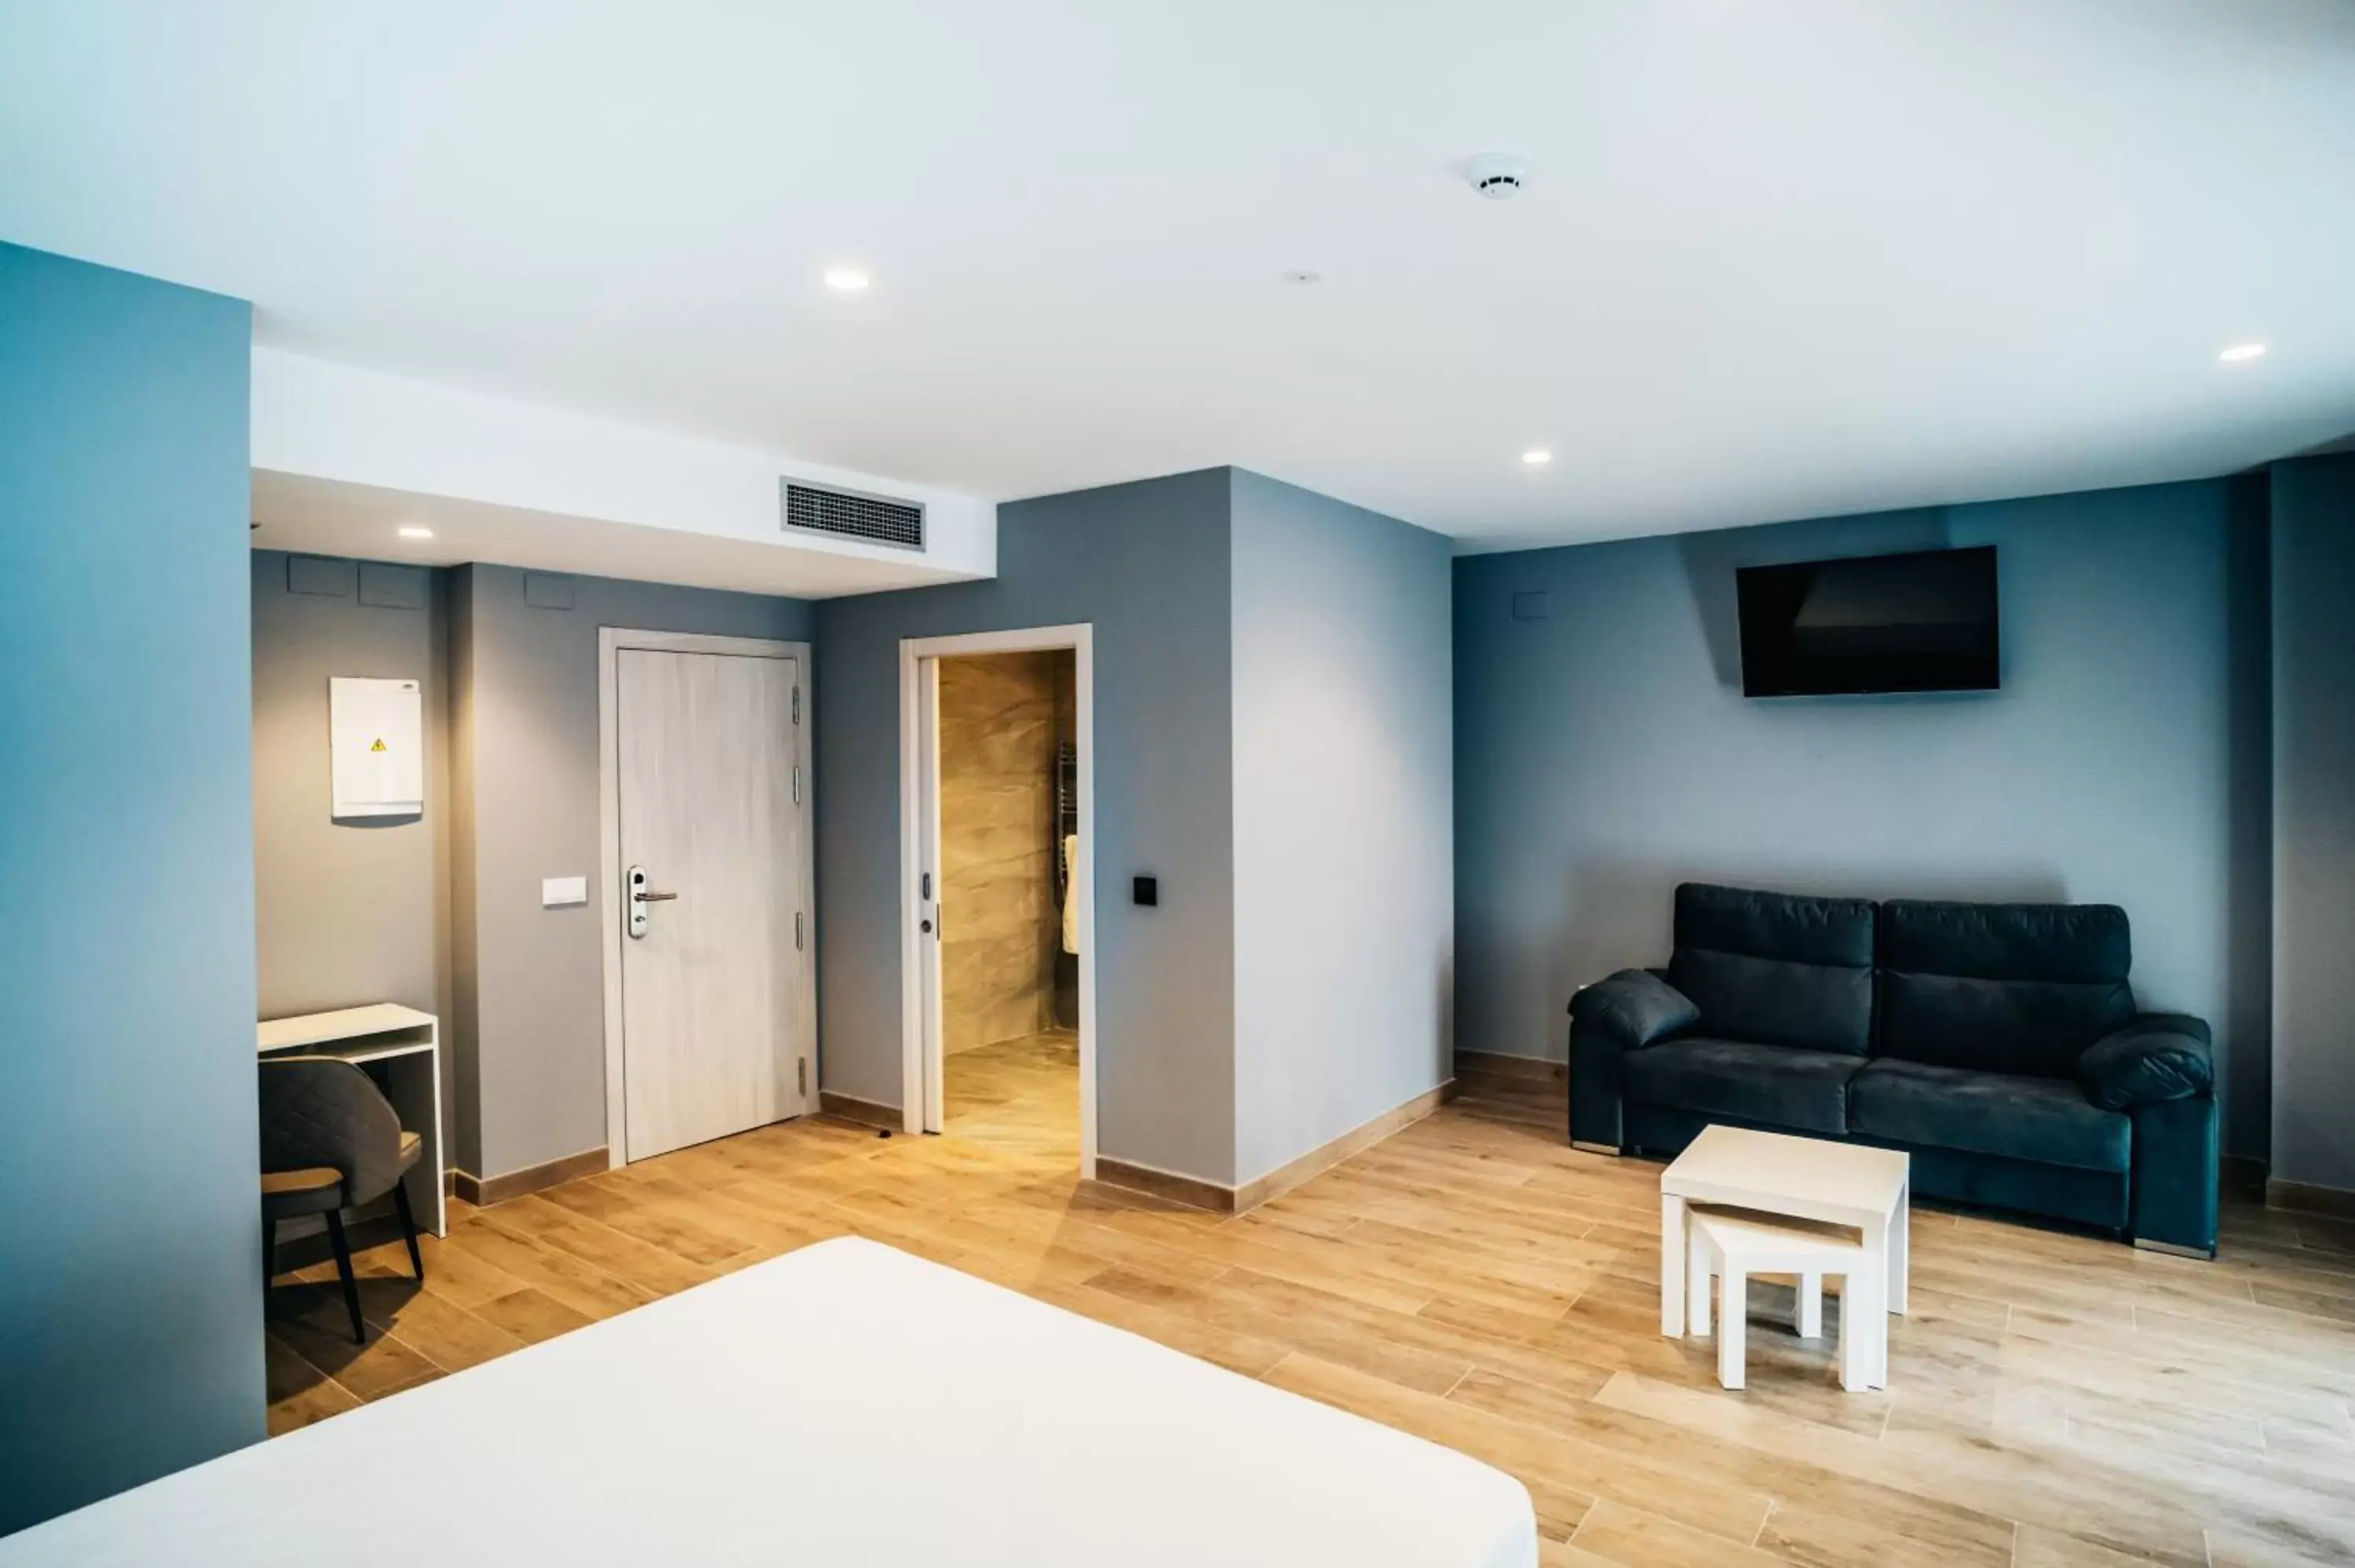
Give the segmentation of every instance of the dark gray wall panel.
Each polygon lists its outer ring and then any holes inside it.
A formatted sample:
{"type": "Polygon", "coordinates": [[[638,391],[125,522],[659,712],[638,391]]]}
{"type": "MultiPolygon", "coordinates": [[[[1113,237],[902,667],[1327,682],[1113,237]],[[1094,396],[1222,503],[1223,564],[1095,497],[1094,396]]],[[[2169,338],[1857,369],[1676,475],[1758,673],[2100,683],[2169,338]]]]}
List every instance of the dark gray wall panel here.
{"type": "Polygon", "coordinates": [[[2355,1191],[2355,455],[2279,463],[2273,471],[2274,881],[2273,1175],[2282,1180],[2355,1191]]]}

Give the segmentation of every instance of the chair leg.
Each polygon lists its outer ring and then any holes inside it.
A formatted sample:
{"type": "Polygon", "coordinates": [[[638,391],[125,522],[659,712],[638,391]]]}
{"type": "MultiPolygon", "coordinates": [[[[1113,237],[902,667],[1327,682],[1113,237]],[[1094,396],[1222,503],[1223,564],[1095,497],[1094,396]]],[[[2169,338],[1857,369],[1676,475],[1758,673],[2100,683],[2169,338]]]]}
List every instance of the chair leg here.
{"type": "Polygon", "coordinates": [[[404,1179],[394,1185],[393,1192],[415,1278],[421,1283],[424,1277],[417,1230],[404,1179]]]}
{"type": "Polygon", "coordinates": [[[361,1310],[347,1241],[339,1211],[328,1210],[325,1217],[356,1343],[366,1344],[361,1310]]]}

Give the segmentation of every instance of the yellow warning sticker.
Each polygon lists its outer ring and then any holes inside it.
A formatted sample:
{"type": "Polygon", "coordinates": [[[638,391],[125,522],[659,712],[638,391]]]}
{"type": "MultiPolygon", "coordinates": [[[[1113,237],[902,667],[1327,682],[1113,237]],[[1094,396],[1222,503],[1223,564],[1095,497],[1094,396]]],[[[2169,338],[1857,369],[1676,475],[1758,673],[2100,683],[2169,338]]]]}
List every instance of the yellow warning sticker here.
{"type": "Polygon", "coordinates": [[[369,750],[374,753],[382,753],[389,749],[383,738],[378,737],[373,743],[369,750]]]}

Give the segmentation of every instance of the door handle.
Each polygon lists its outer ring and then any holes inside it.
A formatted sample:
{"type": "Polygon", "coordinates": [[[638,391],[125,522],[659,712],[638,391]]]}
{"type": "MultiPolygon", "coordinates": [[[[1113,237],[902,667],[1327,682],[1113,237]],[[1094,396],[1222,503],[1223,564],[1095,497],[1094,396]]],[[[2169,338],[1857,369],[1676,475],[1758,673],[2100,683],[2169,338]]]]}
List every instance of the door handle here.
{"type": "Polygon", "coordinates": [[[643,938],[649,929],[649,914],[645,906],[651,903],[676,900],[679,895],[676,893],[649,890],[647,873],[643,865],[631,865],[626,872],[629,905],[626,924],[627,935],[633,938],[643,938]]]}

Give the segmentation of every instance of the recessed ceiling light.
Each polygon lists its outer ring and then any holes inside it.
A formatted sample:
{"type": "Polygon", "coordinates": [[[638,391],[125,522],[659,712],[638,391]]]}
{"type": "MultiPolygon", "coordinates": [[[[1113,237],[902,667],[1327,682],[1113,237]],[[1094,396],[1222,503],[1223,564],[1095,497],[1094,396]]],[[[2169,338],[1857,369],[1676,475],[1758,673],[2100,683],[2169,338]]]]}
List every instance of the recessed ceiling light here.
{"type": "Polygon", "coordinates": [[[2219,361],[2226,363],[2238,363],[2251,361],[2263,357],[2267,352],[2267,345],[2262,343],[2252,342],[2235,344],[2223,349],[2218,355],[2219,361]]]}
{"type": "Polygon", "coordinates": [[[1550,463],[1552,460],[1552,454],[1550,450],[1542,449],[1532,449],[1522,452],[1520,461],[1526,467],[1541,467],[1550,463]]]}
{"type": "Polygon", "coordinates": [[[833,268],[825,271],[824,281],[827,287],[837,291],[857,292],[866,291],[869,285],[869,277],[862,270],[852,268],[833,268]]]}
{"type": "Polygon", "coordinates": [[[419,540],[426,540],[433,537],[433,532],[431,528],[420,525],[402,525],[398,528],[399,536],[405,539],[419,540]]]}

